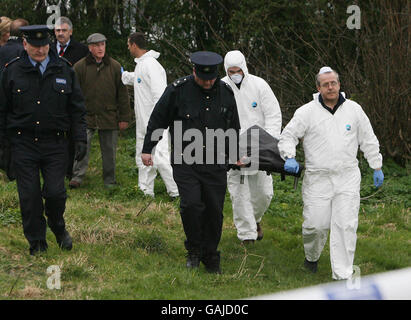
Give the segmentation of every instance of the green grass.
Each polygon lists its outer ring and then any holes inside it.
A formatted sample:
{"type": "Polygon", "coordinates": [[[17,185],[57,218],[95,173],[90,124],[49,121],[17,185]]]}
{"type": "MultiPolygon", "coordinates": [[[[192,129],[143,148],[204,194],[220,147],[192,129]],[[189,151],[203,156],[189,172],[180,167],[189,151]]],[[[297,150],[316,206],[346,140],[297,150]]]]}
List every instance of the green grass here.
{"type": "MultiPolygon", "coordinates": [[[[129,129],[119,140],[117,176],[120,187],[108,190],[103,187],[101,161],[97,137],[94,139],[89,171],[81,189],[68,191],[67,209],[65,215],[67,227],[74,240],[73,251],[63,252],[57,247],[53,233],[48,229],[47,238],[49,249],[47,253],[33,257],[28,254],[28,244],[23,235],[15,182],[9,182],[2,176],[0,183],[0,299],[236,299],[309,286],[332,281],[329,257],[329,247],[327,243],[320,260],[318,273],[313,275],[306,272],[302,265],[304,258],[301,234],[302,214],[301,181],[297,190],[293,191],[293,180],[289,177],[281,183],[279,176],[274,175],[274,198],[262,222],[265,238],[247,249],[240,245],[233,222],[230,198],[228,192],[225,201],[223,235],[220,243],[222,275],[207,274],[203,266],[197,271],[188,271],[185,267],[184,235],[179,214],[178,202],[170,202],[161,179],[155,181],[156,200],[150,203],[137,188],[137,170],[135,165],[133,129],[129,129]],[[46,271],[50,265],[58,265],[61,269],[61,290],[48,290],[46,283],[49,276],[46,271]]],[[[361,195],[363,199],[361,203],[355,264],[360,267],[362,276],[411,266],[410,189],[409,169],[400,168],[389,160],[384,164],[385,184],[377,193],[372,184],[372,171],[361,158],[360,167],[363,173],[361,195]]]]}

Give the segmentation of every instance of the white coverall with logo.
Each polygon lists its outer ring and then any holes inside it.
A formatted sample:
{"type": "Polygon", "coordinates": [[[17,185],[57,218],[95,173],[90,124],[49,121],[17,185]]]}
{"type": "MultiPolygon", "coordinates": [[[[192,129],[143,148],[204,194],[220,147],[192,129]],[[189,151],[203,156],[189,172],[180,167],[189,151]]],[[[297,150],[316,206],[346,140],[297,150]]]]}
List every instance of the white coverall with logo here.
{"type": "Polygon", "coordinates": [[[161,54],[151,49],[139,58],[135,58],[136,66],[134,72],[130,72],[124,71],[122,75],[122,82],[126,85],[134,85],[134,93],[136,125],[136,163],[139,170],[139,177],[138,184],[140,189],[147,195],[154,196],[154,181],[158,170],[165,184],[168,194],[173,197],[178,196],[178,190],[173,178],[172,169],[170,162],[170,153],[168,139],[168,130],[164,131],[162,140],[156,146],[153,157],[153,166],[146,166],[142,163],[141,154],[149,118],[155,105],[163,93],[167,85],[166,73],[164,69],[157,60],[161,54]]]}
{"type": "MultiPolygon", "coordinates": [[[[244,132],[253,125],[257,125],[264,129],[274,137],[279,138],[281,130],[282,118],[280,107],[277,99],[267,82],[262,78],[249,74],[245,59],[242,53],[236,50],[228,52],[225,58],[224,64],[226,72],[229,67],[239,67],[245,73],[239,89],[229,76],[224,77],[222,80],[228,83],[234,91],[241,127],[241,132],[244,132]]],[[[230,170],[228,174],[228,188],[232,202],[233,210],[233,218],[237,231],[237,235],[240,240],[255,240],[257,237],[257,225],[261,220],[265,212],[269,207],[273,194],[273,187],[272,176],[263,171],[249,171],[243,170],[230,170]],[[241,177],[243,174],[243,182],[241,177]]]]}
{"type": "Polygon", "coordinates": [[[357,159],[358,145],[372,169],[382,168],[382,156],[379,151],[379,143],[374,133],[369,120],[360,105],[348,98],[333,115],[319,103],[319,93],[315,93],[313,101],[297,109],[293,117],[284,129],[280,137],[279,148],[282,158],[294,158],[296,154],[296,147],[299,139],[304,138],[303,144],[305,156],[305,171],[302,188],[302,193],[304,205],[302,231],[305,255],[307,260],[313,262],[318,261],[328,237],[328,233],[330,229],[330,253],[332,272],[332,277],[337,280],[349,279],[353,273],[353,264],[356,245],[356,232],[358,224],[358,215],[360,203],[360,188],[361,176],[357,159]]]}

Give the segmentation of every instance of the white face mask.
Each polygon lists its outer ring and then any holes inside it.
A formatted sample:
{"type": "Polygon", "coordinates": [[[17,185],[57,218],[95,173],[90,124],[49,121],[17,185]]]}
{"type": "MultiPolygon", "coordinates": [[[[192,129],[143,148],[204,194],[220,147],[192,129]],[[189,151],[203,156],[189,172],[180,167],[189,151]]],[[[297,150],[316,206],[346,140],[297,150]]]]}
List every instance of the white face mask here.
{"type": "Polygon", "coordinates": [[[230,76],[230,77],[235,84],[237,84],[241,83],[241,82],[243,78],[244,77],[240,74],[237,73],[230,76]]]}

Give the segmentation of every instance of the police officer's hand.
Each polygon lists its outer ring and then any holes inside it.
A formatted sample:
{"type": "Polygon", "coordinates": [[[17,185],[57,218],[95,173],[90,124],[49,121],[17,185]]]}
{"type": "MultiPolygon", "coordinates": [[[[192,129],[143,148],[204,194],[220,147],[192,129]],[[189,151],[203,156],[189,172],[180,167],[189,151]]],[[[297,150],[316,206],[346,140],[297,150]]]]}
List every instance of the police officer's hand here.
{"type": "Polygon", "coordinates": [[[241,168],[245,168],[251,161],[249,157],[245,156],[243,156],[239,161],[238,159],[235,165],[241,168]]]}
{"type": "Polygon", "coordinates": [[[86,143],[82,141],[76,141],[75,144],[75,158],[73,158],[77,161],[81,161],[85,156],[87,152],[87,143],[86,143]]]}
{"type": "Polygon", "coordinates": [[[0,137],[0,148],[2,148],[8,145],[8,141],[5,134],[1,134],[0,137]]]}
{"type": "Polygon", "coordinates": [[[118,123],[119,127],[119,131],[120,129],[121,131],[127,129],[128,127],[128,122],[120,122],[118,123]]]}
{"type": "Polygon", "coordinates": [[[153,161],[152,156],[151,154],[143,153],[142,153],[141,157],[142,161],[145,166],[153,166],[153,161]]]}

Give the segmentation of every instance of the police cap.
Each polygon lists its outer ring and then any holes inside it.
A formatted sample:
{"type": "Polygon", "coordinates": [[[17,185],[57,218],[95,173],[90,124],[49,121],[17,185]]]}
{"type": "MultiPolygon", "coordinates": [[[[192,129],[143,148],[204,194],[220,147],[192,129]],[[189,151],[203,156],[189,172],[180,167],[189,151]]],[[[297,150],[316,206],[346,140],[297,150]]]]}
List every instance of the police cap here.
{"type": "Polygon", "coordinates": [[[32,45],[37,46],[43,46],[49,44],[50,42],[49,38],[50,30],[47,25],[32,25],[28,26],[23,26],[18,29],[23,33],[23,37],[27,40],[26,41],[32,45]]]}
{"type": "Polygon", "coordinates": [[[218,65],[223,62],[223,58],[218,54],[214,52],[204,51],[199,51],[194,53],[190,56],[190,60],[194,65],[196,75],[200,78],[204,80],[208,80],[215,79],[218,75],[218,65]]]}

